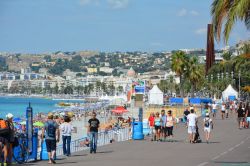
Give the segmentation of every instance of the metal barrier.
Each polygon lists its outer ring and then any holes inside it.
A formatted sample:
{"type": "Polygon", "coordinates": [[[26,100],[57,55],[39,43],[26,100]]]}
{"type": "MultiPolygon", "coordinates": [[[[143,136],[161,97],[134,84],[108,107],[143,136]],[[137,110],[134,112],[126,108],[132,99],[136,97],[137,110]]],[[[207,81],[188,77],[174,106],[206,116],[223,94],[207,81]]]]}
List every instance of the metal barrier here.
{"type": "MultiPolygon", "coordinates": [[[[120,142],[129,140],[130,138],[130,132],[129,134],[130,129],[128,128],[122,128],[120,129],[115,129],[103,132],[99,132],[98,135],[98,146],[102,146],[105,145],[110,144],[110,141],[113,140],[116,142],[120,142]]],[[[89,149],[89,147],[83,146],[82,143],[83,142],[88,138],[86,137],[72,141],[71,142],[71,153],[77,152],[89,149]]],[[[56,155],[59,156],[63,155],[63,149],[62,145],[59,145],[57,148],[56,155]]]]}

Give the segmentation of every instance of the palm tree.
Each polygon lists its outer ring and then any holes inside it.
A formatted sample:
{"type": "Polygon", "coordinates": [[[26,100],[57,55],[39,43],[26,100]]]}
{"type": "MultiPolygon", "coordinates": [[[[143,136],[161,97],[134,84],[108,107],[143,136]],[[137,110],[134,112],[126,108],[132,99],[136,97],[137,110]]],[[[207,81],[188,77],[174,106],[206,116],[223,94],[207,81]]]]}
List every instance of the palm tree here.
{"type": "Polygon", "coordinates": [[[204,76],[204,67],[200,65],[199,66],[198,58],[196,57],[192,57],[188,60],[187,65],[187,70],[185,72],[186,77],[188,78],[191,83],[191,94],[193,98],[194,96],[194,90],[199,82],[204,76]]]}
{"type": "Polygon", "coordinates": [[[212,4],[211,13],[212,17],[212,21],[214,28],[214,34],[218,42],[219,41],[220,41],[221,36],[221,32],[223,24],[225,24],[224,31],[223,30],[224,39],[225,43],[227,43],[231,31],[233,27],[237,20],[244,21],[247,28],[248,29],[250,29],[250,1],[248,0],[214,0],[212,4]]]}
{"type": "Polygon", "coordinates": [[[184,52],[182,51],[178,51],[176,52],[172,55],[172,59],[171,68],[174,72],[175,70],[176,75],[179,76],[180,80],[180,84],[181,94],[182,98],[184,94],[183,93],[182,83],[183,81],[183,75],[187,59],[187,58],[184,52]]]}

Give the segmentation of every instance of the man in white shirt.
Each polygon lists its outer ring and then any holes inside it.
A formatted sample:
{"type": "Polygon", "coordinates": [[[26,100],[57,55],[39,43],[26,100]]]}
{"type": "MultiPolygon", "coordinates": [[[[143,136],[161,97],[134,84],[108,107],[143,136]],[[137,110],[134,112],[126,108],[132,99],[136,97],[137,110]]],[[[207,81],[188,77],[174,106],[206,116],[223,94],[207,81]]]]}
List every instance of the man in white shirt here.
{"type": "Polygon", "coordinates": [[[197,116],[194,112],[194,109],[192,109],[191,112],[187,117],[187,121],[188,131],[190,143],[194,143],[195,133],[196,133],[197,121],[197,116]]]}
{"type": "Polygon", "coordinates": [[[212,108],[212,113],[213,117],[216,117],[217,108],[217,104],[214,102],[213,101],[212,108]]]}

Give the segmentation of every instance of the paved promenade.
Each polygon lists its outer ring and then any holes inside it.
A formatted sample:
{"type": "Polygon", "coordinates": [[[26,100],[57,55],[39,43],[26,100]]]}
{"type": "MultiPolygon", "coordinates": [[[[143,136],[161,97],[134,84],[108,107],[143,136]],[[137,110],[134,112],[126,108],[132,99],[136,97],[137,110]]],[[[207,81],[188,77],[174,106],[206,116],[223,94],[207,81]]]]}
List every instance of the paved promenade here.
{"type": "MultiPolygon", "coordinates": [[[[188,143],[187,138],[187,130],[183,125],[179,125],[175,128],[174,133],[176,142],[151,142],[148,137],[142,141],[130,141],[118,143],[115,143],[99,148],[97,154],[89,154],[88,151],[79,152],[68,158],[62,157],[57,161],[57,165],[72,166],[80,166],[84,165],[89,166],[142,166],[183,166],[250,166],[250,129],[239,130],[237,127],[236,117],[232,115],[229,119],[221,120],[218,118],[214,119],[215,125],[214,129],[212,132],[212,138],[210,144],[203,143],[193,144],[188,143]]],[[[42,166],[47,165],[47,161],[40,161],[40,162],[28,164],[31,165],[40,165],[42,166]]],[[[200,126],[200,135],[204,141],[204,133],[202,128],[200,126]]]]}

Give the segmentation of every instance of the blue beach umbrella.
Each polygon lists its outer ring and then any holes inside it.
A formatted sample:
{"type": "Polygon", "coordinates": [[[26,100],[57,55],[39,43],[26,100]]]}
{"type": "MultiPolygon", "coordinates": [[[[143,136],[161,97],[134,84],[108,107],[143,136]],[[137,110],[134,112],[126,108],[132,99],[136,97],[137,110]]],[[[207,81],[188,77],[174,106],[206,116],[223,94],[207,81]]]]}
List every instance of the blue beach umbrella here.
{"type": "Polygon", "coordinates": [[[14,117],[13,122],[18,123],[22,121],[22,119],[18,117],[16,118],[15,119],[14,117]]]}

